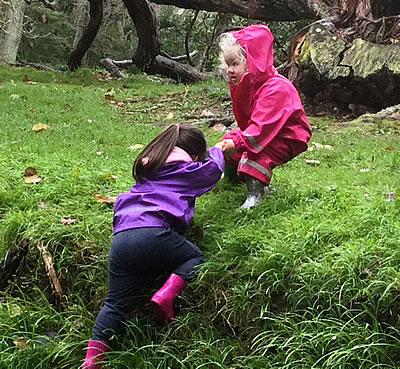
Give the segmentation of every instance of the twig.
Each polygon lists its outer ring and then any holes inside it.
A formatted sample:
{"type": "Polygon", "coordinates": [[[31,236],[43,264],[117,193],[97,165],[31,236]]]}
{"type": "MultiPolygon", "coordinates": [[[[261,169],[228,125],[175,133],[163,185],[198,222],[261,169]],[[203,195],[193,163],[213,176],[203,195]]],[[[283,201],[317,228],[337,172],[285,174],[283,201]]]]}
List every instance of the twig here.
{"type": "Polygon", "coordinates": [[[43,243],[44,242],[39,242],[38,241],[37,246],[42,255],[45,265],[46,271],[49,277],[50,282],[57,295],[61,298],[63,294],[61,286],[58,279],[53,265],[52,258],[46,247],[43,243]]]}

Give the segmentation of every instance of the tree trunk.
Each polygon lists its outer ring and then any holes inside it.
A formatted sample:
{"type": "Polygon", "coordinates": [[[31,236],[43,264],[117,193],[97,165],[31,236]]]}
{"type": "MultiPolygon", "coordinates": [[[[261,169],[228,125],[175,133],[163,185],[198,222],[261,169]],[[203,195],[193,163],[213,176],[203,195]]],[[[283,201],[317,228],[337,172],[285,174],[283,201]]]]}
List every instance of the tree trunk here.
{"type": "Polygon", "coordinates": [[[96,36],[101,24],[103,15],[103,0],[89,0],[90,8],[89,15],[90,13],[90,19],[76,48],[74,48],[68,56],[67,61],[70,70],[75,70],[81,66],[82,59],[88,50],[96,36]]]}
{"type": "Polygon", "coordinates": [[[0,62],[3,62],[11,64],[15,63],[19,46],[22,36],[25,5],[26,5],[25,0],[10,0],[4,3],[0,1],[0,62]]]}
{"type": "Polygon", "coordinates": [[[304,19],[317,19],[322,15],[327,14],[330,8],[331,1],[327,0],[288,0],[284,1],[268,0],[252,0],[248,1],[232,0],[153,0],[156,4],[173,5],[182,8],[200,10],[204,10],[214,12],[235,14],[247,18],[256,19],[264,21],[288,21],[304,19]]]}
{"type": "Polygon", "coordinates": [[[160,51],[160,36],[159,25],[152,6],[148,1],[144,0],[122,0],[126,6],[136,28],[138,39],[138,43],[136,51],[132,58],[135,65],[141,70],[146,71],[159,53],[160,51]]]}
{"type": "Polygon", "coordinates": [[[205,74],[201,73],[196,69],[188,65],[182,64],[170,59],[160,55],[158,55],[153,62],[147,69],[147,73],[152,74],[160,74],[171,78],[179,82],[186,83],[191,83],[196,82],[202,80],[206,78],[205,74]]]}
{"type": "MultiPolygon", "coordinates": [[[[81,38],[82,38],[85,28],[89,21],[89,2],[86,0],[77,0],[74,11],[75,17],[75,35],[73,43],[73,49],[76,49],[81,38]]],[[[86,52],[82,59],[81,63],[84,64],[86,63],[87,56],[86,52]]]]}
{"type": "Polygon", "coordinates": [[[350,9],[350,13],[344,12],[332,22],[327,20],[314,23],[310,28],[295,38],[291,50],[291,62],[281,72],[293,80],[296,85],[303,94],[306,104],[313,107],[323,107],[324,112],[334,112],[356,116],[367,112],[375,112],[392,105],[400,104],[400,66],[399,62],[400,48],[400,16],[385,17],[377,19],[372,19],[372,8],[364,7],[350,9]]]}

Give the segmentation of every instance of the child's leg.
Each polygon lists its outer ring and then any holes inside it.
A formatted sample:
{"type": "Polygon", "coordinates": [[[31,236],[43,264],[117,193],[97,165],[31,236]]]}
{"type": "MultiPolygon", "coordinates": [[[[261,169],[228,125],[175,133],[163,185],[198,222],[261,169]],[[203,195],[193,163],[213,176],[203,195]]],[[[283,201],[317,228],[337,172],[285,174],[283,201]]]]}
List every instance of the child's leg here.
{"type": "Polygon", "coordinates": [[[103,367],[98,362],[103,360],[108,347],[108,341],[113,334],[119,330],[121,323],[132,309],[134,305],[134,297],[138,295],[142,287],[142,282],[140,278],[130,266],[135,256],[135,253],[126,252],[127,247],[135,250],[132,240],[127,233],[122,232],[113,238],[111,248],[109,253],[108,272],[108,294],[102,307],[97,317],[92,333],[92,338],[89,340],[85,358],[82,367],[84,369],[99,369],[103,367]]]}
{"type": "Polygon", "coordinates": [[[131,271],[123,269],[120,264],[110,260],[109,263],[109,274],[108,293],[103,305],[97,317],[92,333],[92,339],[97,340],[103,340],[107,341],[113,334],[119,331],[121,324],[126,318],[129,313],[133,310],[135,297],[139,295],[143,285],[142,280],[131,271]]]}
{"type": "MultiPolygon", "coordinates": [[[[272,175],[272,171],[276,166],[281,165],[290,160],[299,153],[296,141],[290,141],[277,137],[262,151],[257,154],[250,152],[244,152],[239,162],[238,168],[238,172],[245,176],[248,192],[248,196],[245,202],[241,207],[244,208],[249,208],[260,203],[263,194],[268,192],[270,182],[272,175]]],[[[302,144],[301,149],[304,151],[302,144]]]]}
{"type": "Polygon", "coordinates": [[[224,176],[228,181],[228,182],[232,184],[237,184],[241,182],[237,173],[237,164],[226,164],[224,170],[224,176]]]}
{"type": "Polygon", "coordinates": [[[241,206],[242,209],[248,209],[260,204],[264,194],[268,193],[269,188],[265,183],[261,181],[256,178],[249,175],[245,175],[245,180],[247,188],[248,195],[245,201],[241,206]]]}
{"type": "Polygon", "coordinates": [[[159,253],[157,262],[161,262],[164,266],[166,272],[171,273],[165,283],[152,297],[151,302],[155,310],[157,317],[165,320],[172,321],[174,317],[174,301],[179,293],[194,276],[194,267],[202,262],[203,258],[200,249],[182,236],[170,229],[164,229],[162,236],[164,240],[164,244],[159,253]]]}

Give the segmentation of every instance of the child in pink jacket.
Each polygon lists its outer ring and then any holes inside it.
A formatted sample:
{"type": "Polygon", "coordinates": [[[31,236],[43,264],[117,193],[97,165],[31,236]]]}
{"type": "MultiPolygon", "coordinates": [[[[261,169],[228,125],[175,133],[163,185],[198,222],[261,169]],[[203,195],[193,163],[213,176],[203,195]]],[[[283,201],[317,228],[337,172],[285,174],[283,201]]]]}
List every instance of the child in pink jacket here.
{"type": "Polygon", "coordinates": [[[260,203],[262,195],[268,190],[273,168],[290,160],[307,149],[307,143],[311,136],[311,129],[308,121],[297,90],[289,80],[277,72],[273,64],[273,36],[268,27],[261,25],[250,25],[238,31],[224,34],[220,36],[221,57],[230,88],[233,110],[238,127],[224,135],[222,139],[224,153],[228,165],[235,166],[238,176],[244,178],[248,191],[248,196],[241,208],[250,208],[260,203]]]}

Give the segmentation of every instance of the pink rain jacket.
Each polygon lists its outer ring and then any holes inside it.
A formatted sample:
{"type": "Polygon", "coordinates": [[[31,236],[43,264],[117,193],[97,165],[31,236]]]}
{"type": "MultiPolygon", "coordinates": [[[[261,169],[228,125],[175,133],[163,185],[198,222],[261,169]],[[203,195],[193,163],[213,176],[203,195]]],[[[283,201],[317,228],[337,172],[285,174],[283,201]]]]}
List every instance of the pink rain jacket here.
{"type": "Polygon", "coordinates": [[[286,162],[307,149],[307,143],[311,136],[311,129],[301,102],[298,92],[289,80],[277,72],[273,64],[273,36],[268,27],[261,25],[250,25],[232,34],[246,53],[248,68],[248,72],[244,74],[238,85],[230,84],[230,92],[234,114],[239,127],[224,135],[223,139],[233,139],[237,152],[231,157],[232,161],[238,165],[238,174],[248,174],[268,184],[272,175],[272,169],[276,166],[286,162]]]}

